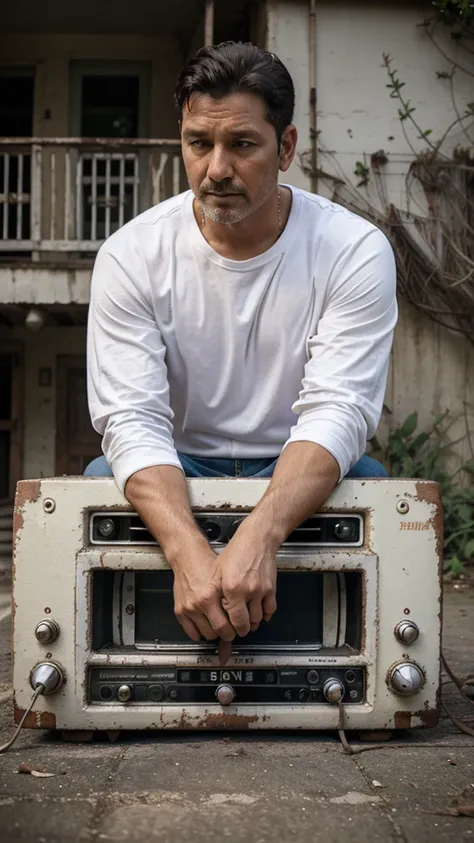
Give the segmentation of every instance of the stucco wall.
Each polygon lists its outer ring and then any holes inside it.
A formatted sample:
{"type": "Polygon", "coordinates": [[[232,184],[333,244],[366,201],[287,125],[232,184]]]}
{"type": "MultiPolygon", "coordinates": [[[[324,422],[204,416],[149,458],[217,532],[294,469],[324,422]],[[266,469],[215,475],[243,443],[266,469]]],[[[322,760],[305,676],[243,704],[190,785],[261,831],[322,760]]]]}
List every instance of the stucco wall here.
{"type": "Polygon", "coordinates": [[[23,478],[33,478],[55,476],[56,401],[61,401],[61,396],[57,394],[56,377],[57,355],[85,354],[85,328],[78,327],[62,328],[52,328],[46,327],[37,333],[24,329],[9,330],[9,338],[19,340],[24,343],[24,419],[23,442],[23,478]],[[43,367],[51,367],[53,377],[51,387],[39,386],[39,369],[43,367]]]}
{"type": "MultiPolygon", "coordinates": [[[[382,67],[384,53],[390,54],[401,81],[405,82],[403,92],[416,108],[415,116],[423,130],[432,129],[431,139],[437,140],[456,117],[448,80],[437,80],[436,71],[451,70],[451,63],[440,54],[419,24],[428,4],[359,2],[320,0],[316,3],[315,77],[317,97],[318,166],[355,185],[358,180],[353,173],[356,162],[366,160],[375,150],[384,149],[389,158],[384,177],[386,198],[401,207],[406,205],[405,175],[414,156],[410,144],[419,152],[426,144],[416,138],[417,131],[406,125],[409,141],[405,138],[398,115],[399,103],[389,95],[387,71],[382,67]]],[[[401,300],[385,402],[391,413],[384,417],[380,429],[383,438],[410,413],[417,409],[422,427],[428,427],[434,415],[449,408],[454,422],[450,432],[455,448],[453,467],[473,457],[474,425],[474,353],[466,339],[439,326],[401,300]]],[[[294,79],[297,102],[295,121],[299,135],[299,154],[309,149],[309,3],[304,0],[270,0],[267,4],[269,19],[267,45],[283,59],[294,79]]],[[[450,39],[448,31],[440,28],[436,37],[446,55],[474,69],[473,58],[450,39]]],[[[471,77],[456,73],[454,85],[456,105],[461,114],[473,98],[471,77]]],[[[289,181],[310,190],[310,182],[295,164],[289,174],[289,181]]],[[[452,135],[447,150],[457,144],[466,145],[466,136],[459,126],[452,135]]],[[[372,184],[360,192],[377,204],[383,201],[372,184]]],[[[318,192],[331,196],[333,186],[330,180],[319,179],[318,192]]],[[[420,192],[415,192],[410,204],[421,200],[420,192]]]]}

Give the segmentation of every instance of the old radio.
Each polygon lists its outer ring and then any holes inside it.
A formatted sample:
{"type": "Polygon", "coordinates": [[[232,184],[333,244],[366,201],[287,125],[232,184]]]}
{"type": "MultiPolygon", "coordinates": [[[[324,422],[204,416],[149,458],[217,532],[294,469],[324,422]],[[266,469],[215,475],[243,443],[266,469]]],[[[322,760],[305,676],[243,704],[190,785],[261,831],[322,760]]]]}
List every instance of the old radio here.
{"type": "MultiPolygon", "coordinates": [[[[14,682],[16,722],[22,718],[35,688],[42,690],[24,724],[29,727],[68,730],[202,729],[329,729],[337,727],[342,705],[348,729],[368,730],[431,726],[437,722],[440,667],[440,559],[442,523],[438,486],[430,482],[407,480],[344,480],[322,508],[289,536],[278,553],[277,610],[271,621],[243,639],[235,639],[228,663],[220,664],[216,642],[191,642],[178,624],[173,610],[172,573],[158,545],[110,479],[71,478],[20,481],[15,505],[14,622],[14,682]]],[[[263,494],[269,481],[246,479],[188,480],[194,518],[218,554],[263,494]]]]}

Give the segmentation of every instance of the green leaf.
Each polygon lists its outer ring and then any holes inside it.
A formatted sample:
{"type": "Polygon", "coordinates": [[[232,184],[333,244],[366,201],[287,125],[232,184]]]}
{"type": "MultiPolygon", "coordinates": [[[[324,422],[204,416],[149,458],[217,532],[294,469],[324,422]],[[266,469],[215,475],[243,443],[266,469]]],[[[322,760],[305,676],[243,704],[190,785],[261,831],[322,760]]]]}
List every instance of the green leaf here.
{"type": "Polygon", "coordinates": [[[463,563],[459,560],[457,556],[454,556],[450,561],[450,571],[451,575],[455,577],[464,572],[464,567],[463,563]]]}
{"type": "Polygon", "coordinates": [[[429,434],[425,432],[421,432],[410,445],[410,453],[415,456],[422,447],[430,438],[429,434]]]}
{"type": "Polygon", "coordinates": [[[465,521],[471,521],[473,517],[473,511],[471,507],[466,504],[461,504],[458,509],[459,518],[465,521]]]}
{"type": "Polygon", "coordinates": [[[474,559],[474,538],[471,538],[467,543],[464,548],[464,554],[468,562],[469,561],[473,561],[474,559]]]}
{"type": "Polygon", "coordinates": [[[409,416],[407,418],[400,428],[400,432],[402,437],[406,438],[412,435],[416,429],[418,422],[418,413],[414,412],[409,416]]]}

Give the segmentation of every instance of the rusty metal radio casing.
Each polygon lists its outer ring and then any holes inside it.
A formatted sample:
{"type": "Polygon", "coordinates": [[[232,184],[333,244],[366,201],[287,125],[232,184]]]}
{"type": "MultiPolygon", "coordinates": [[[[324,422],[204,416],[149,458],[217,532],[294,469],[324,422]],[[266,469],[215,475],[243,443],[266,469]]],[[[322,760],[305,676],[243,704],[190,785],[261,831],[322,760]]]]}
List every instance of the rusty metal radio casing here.
{"type": "MultiPolygon", "coordinates": [[[[189,641],[173,615],[172,574],[161,550],[110,479],[58,478],[19,482],[15,507],[14,579],[13,588],[14,624],[13,634],[15,718],[18,723],[30,701],[37,677],[48,676],[48,693],[38,698],[25,723],[26,727],[71,730],[202,729],[332,729],[338,726],[341,700],[347,729],[368,730],[435,726],[439,711],[440,663],[442,514],[437,483],[401,479],[343,480],[322,509],[288,537],[278,554],[277,613],[246,639],[235,639],[228,664],[220,665],[216,643],[189,641]]],[[[197,522],[218,553],[265,492],[269,481],[246,479],[189,479],[190,499],[197,522]]]]}

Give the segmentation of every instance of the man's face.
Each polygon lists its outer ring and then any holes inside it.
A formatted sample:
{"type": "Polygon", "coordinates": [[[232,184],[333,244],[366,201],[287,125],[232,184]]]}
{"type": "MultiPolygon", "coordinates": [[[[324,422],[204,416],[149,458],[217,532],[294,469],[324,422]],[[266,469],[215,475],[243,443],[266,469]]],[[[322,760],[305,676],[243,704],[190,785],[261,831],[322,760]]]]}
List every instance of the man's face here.
{"type": "Polygon", "coordinates": [[[206,94],[194,94],[183,111],[181,129],[183,158],[190,186],[207,216],[216,223],[236,224],[256,210],[265,202],[277,184],[280,159],[275,129],[265,118],[265,104],[258,96],[247,93],[236,93],[217,100],[206,94]]]}

